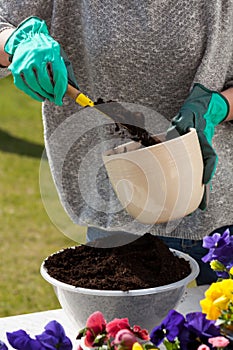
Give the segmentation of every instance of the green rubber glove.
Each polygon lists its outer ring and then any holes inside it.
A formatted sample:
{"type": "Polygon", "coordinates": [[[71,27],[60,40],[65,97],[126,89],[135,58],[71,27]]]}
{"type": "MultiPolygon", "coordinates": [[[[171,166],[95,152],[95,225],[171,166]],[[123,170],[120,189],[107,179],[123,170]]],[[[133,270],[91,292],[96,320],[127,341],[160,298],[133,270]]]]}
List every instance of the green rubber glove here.
{"type": "Polygon", "coordinates": [[[30,17],[22,22],[18,27],[11,35],[8,39],[4,48],[5,52],[9,54],[11,63],[8,68],[11,71],[14,78],[14,82],[17,87],[33,98],[39,101],[43,101],[46,99],[53,102],[58,105],[62,105],[62,99],[67,89],[68,79],[68,75],[65,63],[60,54],[60,44],[50,36],[46,23],[42,20],[36,17],[30,17]]]}
{"type": "MultiPolygon", "coordinates": [[[[191,127],[196,129],[202,153],[204,166],[203,179],[203,184],[208,184],[211,180],[216,170],[217,162],[218,158],[216,153],[212,146],[212,138],[213,138],[216,125],[223,121],[227,117],[229,110],[229,105],[225,97],[217,92],[209,90],[200,84],[194,84],[192,91],[185,101],[177,115],[172,119],[171,124],[167,131],[167,139],[171,139],[180,135],[186,134],[191,127]]],[[[206,209],[206,192],[199,207],[201,209],[206,209]]]]}

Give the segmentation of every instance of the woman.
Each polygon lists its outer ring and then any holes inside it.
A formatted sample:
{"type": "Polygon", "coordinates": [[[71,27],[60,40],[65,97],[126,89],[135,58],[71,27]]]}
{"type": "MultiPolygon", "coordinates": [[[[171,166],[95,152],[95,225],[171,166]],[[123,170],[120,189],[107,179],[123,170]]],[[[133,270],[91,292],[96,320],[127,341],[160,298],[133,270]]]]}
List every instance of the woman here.
{"type": "MultiPolygon", "coordinates": [[[[84,121],[75,120],[75,125],[67,128],[67,124],[79,109],[65,94],[67,87],[67,67],[61,56],[58,43],[62,46],[73,65],[74,73],[78,80],[79,88],[95,100],[100,96],[105,100],[117,100],[137,103],[154,109],[170,120],[177,114],[170,129],[185,133],[193,122],[193,113],[201,123],[193,125],[205,138],[199,138],[202,147],[204,165],[210,151],[212,164],[205,183],[213,182],[209,206],[205,210],[205,203],[191,215],[173,225],[161,224],[150,227],[150,232],[163,237],[169,237],[166,242],[171,246],[187,252],[198,260],[205,254],[201,246],[202,238],[219,226],[227,225],[233,221],[232,200],[233,183],[232,176],[232,124],[220,122],[233,120],[233,34],[233,2],[229,0],[219,1],[180,1],[157,1],[149,0],[144,2],[130,1],[77,1],[15,0],[8,2],[0,0],[0,64],[4,67],[9,66],[17,86],[33,97],[43,102],[43,119],[45,134],[45,143],[52,173],[62,202],[69,215],[76,224],[88,226],[88,238],[92,239],[116,231],[135,231],[135,226],[130,230],[131,221],[123,210],[110,210],[115,200],[103,171],[96,175],[101,193],[90,189],[88,179],[95,171],[96,164],[95,159],[90,162],[94,166],[85,174],[87,181],[79,182],[82,160],[95,146],[100,144],[110,136],[107,127],[92,126],[84,121]],[[194,83],[200,83],[203,90],[197,97],[193,106],[192,102],[194,83]],[[212,105],[216,106],[215,96],[221,104],[221,112],[213,115],[210,111],[212,105]],[[211,144],[214,129],[215,133],[213,144],[219,159],[216,174],[216,158],[211,144]],[[82,130],[75,138],[72,133],[74,129],[78,131],[82,126],[82,130]],[[205,129],[207,119],[211,130],[210,135],[205,129]],[[71,144],[67,146],[71,134],[73,138],[71,144]],[[207,91],[207,99],[202,92],[207,91]],[[204,104],[205,108],[196,107],[204,104]],[[91,198],[86,194],[91,192],[91,198]]],[[[197,283],[211,283],[213,275],[207,276],[207,271],[202,270],[197,283]]],[[[2,76],[7,73],[7,68],[1,68],[2,76]]],[[[76,84],[73,77],[69,74],[70,83],[76,84]]]]}

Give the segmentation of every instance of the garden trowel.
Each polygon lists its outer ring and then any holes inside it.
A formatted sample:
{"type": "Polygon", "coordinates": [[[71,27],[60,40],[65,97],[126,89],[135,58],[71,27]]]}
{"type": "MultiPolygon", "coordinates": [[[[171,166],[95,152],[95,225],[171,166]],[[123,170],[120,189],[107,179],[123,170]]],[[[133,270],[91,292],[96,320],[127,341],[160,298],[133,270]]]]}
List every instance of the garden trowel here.
{"type": "Polygon", "coordinates": [[[132,112],[124,107],[121,103],[117,102],[104,102],[101,98],[96,102],[94,102],[88,97],[75,87],[68,83],[67,95],[71,97],[78,104],[82,107],[91,107],[96,109],[110,119],[120,127],[127,130],[130,138],[135,141],[140,143],[144,146],[150,146],[158,143],[158,139],[157,142],[144,128],[144,117],[143,113],[139,112],[132,112]]]}

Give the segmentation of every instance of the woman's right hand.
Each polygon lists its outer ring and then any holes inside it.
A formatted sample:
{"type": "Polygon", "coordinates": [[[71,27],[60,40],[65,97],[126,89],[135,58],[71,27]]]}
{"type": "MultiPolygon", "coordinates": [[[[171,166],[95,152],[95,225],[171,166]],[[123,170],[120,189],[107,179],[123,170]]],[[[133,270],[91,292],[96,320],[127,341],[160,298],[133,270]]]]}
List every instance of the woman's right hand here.
{"type": "Polygon", "coordinates": [[[68,75],[66,66],[64,60],[61,56],[59,43],[50,36],[46,23],[42,20],[36,17],[30,17],[21,23],[16,30],[14,30],[5,43],[4,50],[9,56],[11,63],[8,68],[12,73],[15,85],[20,89],[33,98],[39,101],[43,101],[46,99],[58,105],[62,105],[62,100],[66,92],[68,84],[68,75]]]}

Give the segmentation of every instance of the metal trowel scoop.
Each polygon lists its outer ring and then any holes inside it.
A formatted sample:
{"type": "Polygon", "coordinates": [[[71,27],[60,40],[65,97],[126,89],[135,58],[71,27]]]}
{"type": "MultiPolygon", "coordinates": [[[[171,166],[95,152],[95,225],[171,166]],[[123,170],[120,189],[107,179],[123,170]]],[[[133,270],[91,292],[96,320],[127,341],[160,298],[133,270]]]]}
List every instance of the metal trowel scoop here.
{"type": "Polygon", "coordinates": [[[162,141],[157,140],[148,133],[144,128],[144,117],[143,113],[139,112],[132,112],[124,107],[123,105],[117,102],[105,102],[100,99],[96,102],[94,102],[88,97],[76,88],[69,84],[68,83],[67,95],[71,97],[78,104],[83,107],[87,107],[88,106],[96,109],[107,117],[114,121],[117,126],[128,131],[128,135],[132,140],[140,143],[146,147],[154,145],[162,141]]]}

